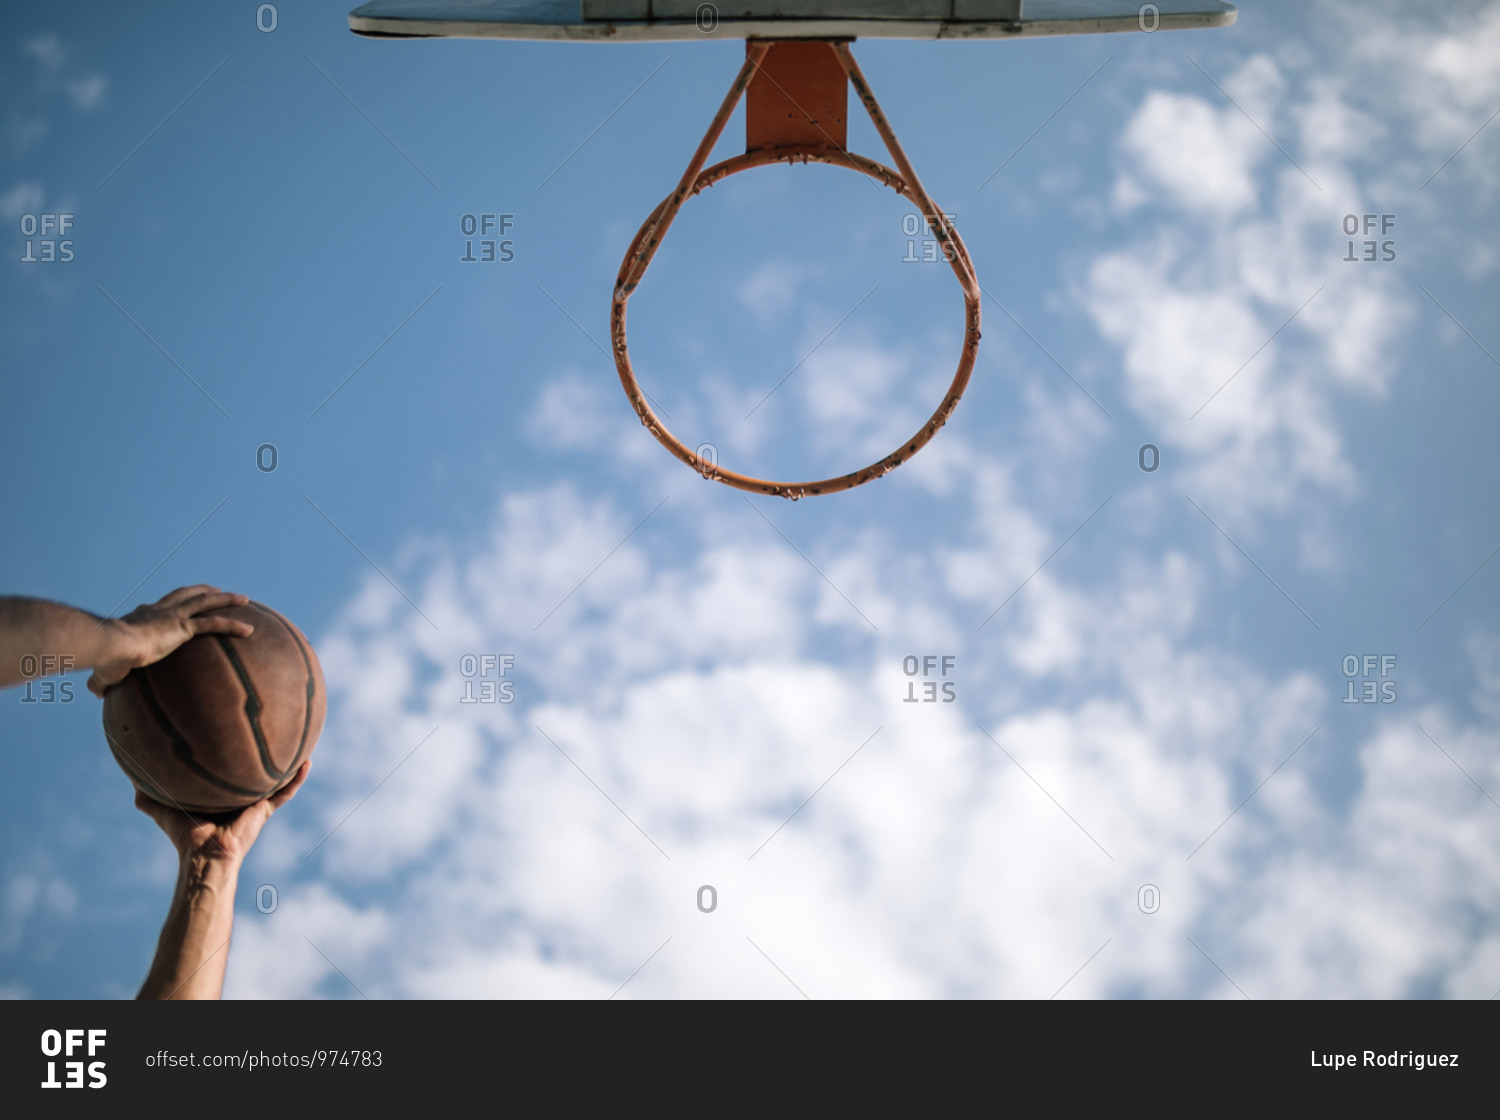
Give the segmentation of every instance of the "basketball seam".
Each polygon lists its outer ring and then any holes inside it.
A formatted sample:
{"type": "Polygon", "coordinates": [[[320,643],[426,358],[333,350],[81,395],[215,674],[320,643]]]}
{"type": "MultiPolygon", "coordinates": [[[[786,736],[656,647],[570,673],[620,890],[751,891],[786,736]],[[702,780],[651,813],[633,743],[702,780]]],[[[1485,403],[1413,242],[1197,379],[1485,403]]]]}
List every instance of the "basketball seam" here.
{"type": "Polygon", "coordinates": [[[259,719],[260,714],[264,710],[253,682],[245,666],[232,646],[233,639],[221,634],[216,636],[218,643],[244,690],[246,697],[243,710],[257,748],[263,770],[273,781],[278,781],[285,777],[285,772],[278,772],[274,767],[259,719]]]}
{"type": "Polygon", "coordinates": [[[174,752],[182,763],[200,777],[217,787],[240,796],[249,797],[259,800],[265,797],[270,791],[254,790],[239,786],[217,776],[200,764],[193,756],[191,744],[184,738],[161,707],[151,687],[148,670],[137,670],[140,675],[139,685],[141,694],[153,716],[172,743],[174,752]]]}
{"type": "Polygon", "coordinates": [[[250,605],[272,616],[287,632],[292,638],[302,656],[307,673],[305,693],[304,726],[297,751],[284,774],[292,772],[300,762],[305,751],[310,730],[313,702],[316,695],[316,679],[309,654],[295,628],[282,616],[272,609],[251,600],[250,605]]]}

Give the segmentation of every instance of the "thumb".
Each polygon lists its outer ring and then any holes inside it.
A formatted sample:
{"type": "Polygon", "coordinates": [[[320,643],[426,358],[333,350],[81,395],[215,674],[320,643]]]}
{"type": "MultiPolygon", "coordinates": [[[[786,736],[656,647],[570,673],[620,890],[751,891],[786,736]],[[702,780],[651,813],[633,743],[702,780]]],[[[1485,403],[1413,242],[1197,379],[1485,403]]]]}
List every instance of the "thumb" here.
{"type": "Polygon", "coordinates": [[[128,666],[100,666],[95,669],[87,682],[87,686],[91,692],[102,698],[108,689],[123,680],[130,670],[128,666]]]}

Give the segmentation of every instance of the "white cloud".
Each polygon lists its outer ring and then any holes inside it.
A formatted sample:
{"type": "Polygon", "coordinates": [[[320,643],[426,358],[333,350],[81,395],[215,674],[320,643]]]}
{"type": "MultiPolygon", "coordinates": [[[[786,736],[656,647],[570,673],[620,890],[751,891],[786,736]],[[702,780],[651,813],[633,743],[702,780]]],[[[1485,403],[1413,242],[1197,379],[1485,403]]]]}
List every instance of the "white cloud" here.
{"type": "MultiPolygon", "coordinates": [[[[275,909],[269,914],[254,909],[237,917],[232,952],[225,980],[225,998],[293,998],[321,993],[339,997],[358,996],[359,990],[376,999],[382,990],[378,977],[366,977],[349,971],[368,949],[389,935],[388,921],[377,911],[361,910],[316,885],[285,898],[278,896],[275,909]],[[348,978],[338,975],[340,967],[348,973],[348,978]]],[[[269,893],[261,902],[269,909],[269,893]]]]}
{"type": "MultiPolygon", "coordinates": [[[[1363,210],[1349,161],[1369,154],[1355,136],[1368,140],[1368,114],[1350,104],[1326,69],[1304,89],[1267,57],[1257,54],[1226,76],[1224,85],[1245,112],[1221,99],[1218,108],[1196,95],[1154,91],[1146,93],[1120,141],[1122,160],[1113,190],[1117,204],[1148,220],[1127,245],[1104,250],[1093,262],[1079,296],[1106,339],[1120,348],[1127,399],[1139,415],[1190,457],[1183,483],[1242,528],[1264,512],[1285,512],[1318,490],[1348,497],[1359,488],[1336,421],[1343,393],[1378,399],[1389,390],[1403,334],[1415,317],[1411,302],[1393,275],[1367,270],[1355,276],[1343,260],[1339,207],[1363,210]],[[1284,133],[1286,120],[1297,120],[1310,152],[1283,154],[1260,128],[1284,133]]],[[[1325,548],[1304,549],[1304,562],[1325,566],[1337,559],[1325,548]]]]}
{"type": "MultiPolygon", "coordinates": [[[[1403,159],[1396,164],[1408,188],[1420,185],[1451,157],[1434,187],[1450,184],[1446,198],[1457,194],[1478,203],[1478,194],[1491,195],[1500,176],[1493,158],[1493,122],[1481,129],[1500,101],[1500,74],[1493,61],[1500,46],[1500,5],[1456,5],[1439,11],[1390,2],[1382,5],[1346,4],[1329,11],[1356,61],[1378,82],[1381,108],[1390,116],[1400,112],[1405,138],[1427,157],[1419,161],[1403,159]]],[[[1444,205],[1434,196],[1430,205],[1444,205]]]]}
{"type": "Polygon", "coordinates": [[[23,41],[22,46],[23,52],[37,61],[44,70],[55,71],[63,65],[70,52],[58,35],[49,33],[31,37],[23,41]]]}
{"type": "Polygon", "coordinates": [[[805,269],[789,262],[769,261],[760,265],[735,292],[739,301],[763,321],[772,320],[795,305],[798,286],[805,275],[805,269]]]}
{"type": "Polygon", "coordinates": [[[1493,732],[1450,727],[1440,710],[1426,709],[1411,721],[1392,722],[1378,729],[1360,748],[1359,763],[1366,787],[1353,805],[1338,849],[1322,860],[1306,852],[1279,861],[1278,872],[1289,876],[1283,890],[1253,892],[1238,902],[1230,919],[1247,918],[1244,976],[1257,997],[1272,998],[1313,994],[1329,998],[1396,998],[1418,994],[1487,998],[1499,984],[1500,946],[1491,917],[1500,909],[1500,882],[1489,872],[1500,812],[1442,752],[1446,749],[1482,784],[1494,789],[1499,772],[1493,732]],[[1298,937],[1280,936],[1278,929],[1295,929],[1298,937]],[[1442,750],[1420,730],[1431,732],[1442,750]]]}
{"type": "Polygon", "coordinates": [[[1493,63],[1500,54],[1500,7],[1491,5],[1471,13],[1459,11],[1452,14],[1448,26],[1437,33],[1424,34],[1408,53],[1422,69],[1440,79],[1457,99],[1474,109],[1492,108],[1496,97],[1500,95],[1500,74],[1493,63]]]}
{"type": "Polygon", "coordinates": [[[102,103],[109,83],[103,75],[93,74],[80,79],[72,80],[66,83],[66,89],[76,109],[82,112],[88,112],[98,108],[102,103]]]}
{"type": "Polygon", "coordinates": [[[69,916],[77,907],[77,893],[68,882],[43,867],[13,875],[6,883],[3,898],[3,913],[0,917],[0,949],[10,950],[21,942],[29,926],[42,919],[69,916]]]}
{"type": "Polygon", "coordinates": [[[0,216],[8,222],[13,222],[28,213],[41,213],[44,195],[42,185],[35,182],[18,182],[0,197],[0,216]]]}
{"type": "MultiPolygon", "coordinates": [[[[290,996],[349,991],[309,939],[370,996],[608,996],[659,948],[621,995],[1050,996],[1109,938],[1108,948],[1063,989],[1064,996],[1238,994],[1198,957],[1191,935],[1252,995],[1399,995],[1432,977],[1443,994],[1470,994],[1499,981],[1495,937],[1455,919],[1458,906],[1500,911],[1500,877],[1485,856],[1496,826],[1491,805],[1404,720],[1378,725],[1355,753],[1363,779],[1347,807],[1326,803],[1309,776],[1314,758],[1336,748],[1321,731],[1242,808],[1235,808],[1324,718],[1324,687],[1301,673],[1271,676],[1195,637],[1209,573],[1186,555],[1130,556],[1104,585],[1083,588],[1044,569],[979,640],[961,637],[1051,543],[990,463],[971,522],[1009,552],[975,538],[973,558],[933,556],[932,542],[846,541],[813,548],[820,568],[883,625],[871,631],[804,561],[745,521],[693,518],[669,552],[629,541],[536,634],[535,621],[629,529],[630,516],[558,488],[506,498],[492,533],[471,547],[442,549],[414,596],[443,628],[435,633],[382,580],[372,580],[320,644],[333,698],[327,741],[320,747],[321,822],[297,839],[305,851],[369,794],[308,864],[284,861],[277,914],[241,913],[229,993],[290,996]],[[954,705],[906,705],[901,660],[917,627],[948,634],[960,656],[954,705]],[[514,652],[517,698],[512,705],[461,705],[463,652],[514,652]],[[1163,891],[1162,912],[1144,916],[1134,900],[1147,881],[1163,891]],[[702,884],[715,886],[719,909],[704,915],[694,903],[702,884]],[[1009,569],[990,577],[979,562],[986,550],[1009,569]],[[930,590],[913,604],[891,581],[930,590]],[[951,584],[910,578],[937,565],[951,584]],[[846,652],[835,660],[814,652],[834,639],[846,652]],[[442,729],[414,756],[411,747],[435,723],[442,729]]],[[[1418,717],[1483,784],[1500,781],[1487,736],[1434,708],[1418,717]]]]}
{"type": "Polygon", "coordinates": [[[35,85],[30,94],[8,108],[5,125],[5,139],[16,157],[23,157],[52,130],[47,105],[55,98],[65,99],[78,112],[92,112],[104,104],[108,89],[108,80],[102,73],[80,74],[69,63],[73,50],[56,33],[46,33],[23,39],[20,50],[37,64],[35,85]]]}
{"type": "Polygon", "coordinates": [[[597,379],[590,379],[571,373],[562,373],[553,376],[543,388],[538,406],[530,416],[529,433],[537,441],[568,450],[597,449],[617,441],[620,433],[618,410],[610,410],[604,406],[597,379]]]}
{"type": "MultiPolygon", "coordinates": [[[[1145,179],[1167,194],[1166,202],[1227,217],[1252,207],[1257,194],[1252,172],[1263,153],[1258,131],[1230,106],[1217,110],[1199,97],[1154,90],[1128,124],[1122,142],[1145,179]]],[[[1149,202],[1160,197],[1159,192],[1146,191],[1129,197],[1142,197],[1149,202]]]]}

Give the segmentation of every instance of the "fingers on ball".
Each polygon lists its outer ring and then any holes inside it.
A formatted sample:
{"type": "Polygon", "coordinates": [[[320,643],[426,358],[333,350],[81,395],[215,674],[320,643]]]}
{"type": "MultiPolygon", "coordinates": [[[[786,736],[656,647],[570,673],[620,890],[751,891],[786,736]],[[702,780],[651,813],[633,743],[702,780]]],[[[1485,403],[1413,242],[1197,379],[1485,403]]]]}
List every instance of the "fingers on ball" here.
{"type": "Polygon", "coordinates": [[[220,590],[213,585],[202,584],[179,587],[161,598],[156,605],[163,606],[173,606],[192,598],[208,593],[216,593],[220,590]]]}
{"type": "Polygon", "coordinates": [[[221,591],[216,588],[208,588],[201,593],[173,604],[188,615],[193,615],[227,606],[246,606],[249,601],[246,595],[221,591]]]}
{"type": "Polygon", "coordinates": [[[254,631],[254,626],[241,620],[220,616],[212,617],[197,617],[190,620],[193,635],[219,633],[225,633],[248,638],[254,631]]]}
{"type": "Polygon", "coordinates": [[[279,808],[294,797],[310,772],[310,759],[303,762],[294,778],[285,786],[274,794],[269,800],[273,809],[279,808]]]}

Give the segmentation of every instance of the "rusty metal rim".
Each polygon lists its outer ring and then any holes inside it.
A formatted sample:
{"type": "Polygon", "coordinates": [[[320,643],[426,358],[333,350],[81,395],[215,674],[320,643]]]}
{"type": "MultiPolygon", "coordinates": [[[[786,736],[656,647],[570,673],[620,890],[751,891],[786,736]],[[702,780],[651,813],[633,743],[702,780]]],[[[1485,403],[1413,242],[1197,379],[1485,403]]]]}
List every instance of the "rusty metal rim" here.
{"type": "Polygon", "coordinates": [[[924,447],[951,416],[971,377],[980,338],[980,291],[969,254],[956,230],[923,189],[844,42],[833,46],[901,173],[870,159],[836,149],[808,146],[764,149],[739,155],[703,170],[705,161],[767,48],[752,42],[744,64],[676,190],[659,204],[637,232],[622,261],[612,302],[611,333],[616,366],[624,391],[644,426],[671,453],[703,476],[741,490],[792,499],[847,490],[887,474],[924,447]],[[746,475],[710,463],[685,445],[658,420],[639,385],[630,361],[626,336],[626,306],[683,202],[731,174],[772,163],[812,161],[847,167],[870,176],[916,203],[941,243],[964,292],[966,312],[965,341],[954,377],[940,405],[922,427],[895,451],[875,463],[845,475],[810,482],[779,482],[746,475]]]}

